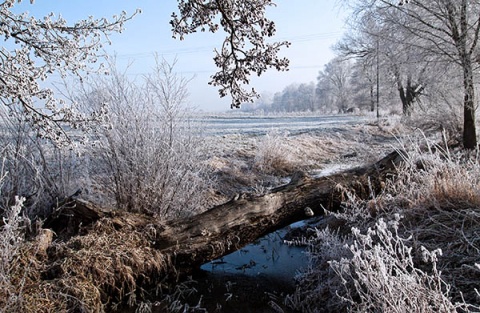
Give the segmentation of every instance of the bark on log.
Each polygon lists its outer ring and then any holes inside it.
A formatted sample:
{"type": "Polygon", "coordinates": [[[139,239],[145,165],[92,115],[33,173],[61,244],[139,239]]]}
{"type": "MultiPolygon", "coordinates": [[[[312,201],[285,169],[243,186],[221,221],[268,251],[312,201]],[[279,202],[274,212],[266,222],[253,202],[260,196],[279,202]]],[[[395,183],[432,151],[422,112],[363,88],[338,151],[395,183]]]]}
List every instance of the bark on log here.
{"type": "Polygon", "coordinates": [[[344,189],[355,193],[361,199],[368,199],[374,191],[377,195],[385,184],[385,180],[395,175],[397,167],[402,160],[401,154],[395,151],[373,165],[354,169],[323,177],[313,178],[300,173],[295,174],[290,183],[261,196],[241,195],[239,197],[194,217],[170,222],[158,229],[157,247],[166,253],[175,255],[174,263],[177,269],[182,271],[197,266],[235,251],[265,235],[295,222],[307,219],[306,208],[310,208],[316,216],[323,215],[325,209],[332,211],[339,210],[344,199],[344,189]]]}
{"type": "Polygon", "coordinates": [[[78,230],[81,221],[83,228],[103,217],[111,220],[117,228],[132,227],[140,232],[145,230],[147,225],[155,229],[153,238],[151,238],[151,246],[159,251],[171,261],[172,268],[166,272],[185,273],[209,261],[233,252],[267,234],[298,221],[307,219],[311,212],[305,212],[308,206],[316,216],[324,214],[324,209],[338,210],[341,206],[345,189],[355,193],[358,197],[365,199],[371,196],[371,192],[378,193],[383,187],[386,179],[395,175],[397,167],[402,160],[401,152],[395,151],[373,165],[354,169],[323,177],[312,178],[300,173],[296,173],[289,184],[277,188],[262,196],[254,196],[247,194],[239,195],[226,203],[215,207],[199,215],[167,222],[154,222],[150,217],[123,213],[106,213],[87,203],[72,199],[71,205],[66,205],[48,220],[48,225],[54,225],[57,233],[75,234],[78,230]],[[66,230],[72,224],[74,229],[66,230]]]}
{"type": "Polygon", "coordinates": [[[79,234],[82,226],[88,226],[103,217],[111,216],[112,215],[92,203],[76,198],[76,196],[70,196],[62,201],[54,208],[52,212],[45,221],[43,227],[54,231],[58,238],[65,240],[75,235],[79,234]]]}

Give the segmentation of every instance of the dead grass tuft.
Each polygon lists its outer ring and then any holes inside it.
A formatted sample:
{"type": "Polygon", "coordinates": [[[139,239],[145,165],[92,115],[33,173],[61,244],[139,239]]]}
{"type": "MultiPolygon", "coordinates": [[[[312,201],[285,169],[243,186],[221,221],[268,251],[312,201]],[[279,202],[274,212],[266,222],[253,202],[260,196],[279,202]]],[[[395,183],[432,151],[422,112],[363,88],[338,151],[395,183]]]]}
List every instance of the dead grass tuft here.
{"type": "MultiPolygon", "coordinates": [[[[137,232],[127,226],[118,231],[112,221],[104,219],[96,223],[93,230],[88,235],[79,237],[64,244],[60,244],[61,257],[62,263],[60,267],[65,276],[82,277],[89,281],[93,281],[102,292],[102,302],[121,302],[126,298],[128,304],[136,304],[138,282],[146,286],[155,282],[155,277],[166,269],[168,261],[155,249],[149,248],[150,243],[144,235],[137,232]]],[[[88,291],[92,295],[97,293],[96,288],[88,291]]]]}
{"type": "Polygon", "coordinates": [[[477,152],[459,151],[453,151],[427,142],[427,145],[422,148],[414,142],[411,142],[403,145],[403,147],[412,146],[417,148],[406,150],[410,152],[405,156],[406,166],[400,169],[400,178],[398,182],[395,186],[394,192],[401,197],[408,197],[412,207],[456,208],[463,207],[480,207],[480,157],[477,152]]]}
{"type": "Polygon", "coordinates": [[[287,145],[286,141],[289,133],[280,133],[277,131],[272,131],[268,133],[261,139],[257,142],[256,153],[254,161],[254,167],[258,169],[261,172],[267,174],[274,174],[279,176],[283,176],[295,172],[295,167],[294,163],[291,158],[292,154],[289,150],[297,148],[296,147],[287,145]]]}
{"type": "Polygon", "coordinates": [[[115,223],[111,220],[103,219],[96,223],[87,235],[75,237],[66,242],[55,242],[48,247],[47,254],[38,252],[38,243],[44,241],[44,236],[38,236],[35,240],[24,243],[15,259],[10,262],[12,266],[10,284],[7,288],[1,288],[0,308],[4,308],[4,312],[38,312],[40,307],[42,312],[103,312],[111,309],[110,305],[122,304],[133,305],[137,303],[137,297],[143,298],[143,289],[139,287],[156,286],[159,275],[166,272],[169,261],[154,248],[148,232],[142,233],[134,230],[129,219],[115,223]]]}

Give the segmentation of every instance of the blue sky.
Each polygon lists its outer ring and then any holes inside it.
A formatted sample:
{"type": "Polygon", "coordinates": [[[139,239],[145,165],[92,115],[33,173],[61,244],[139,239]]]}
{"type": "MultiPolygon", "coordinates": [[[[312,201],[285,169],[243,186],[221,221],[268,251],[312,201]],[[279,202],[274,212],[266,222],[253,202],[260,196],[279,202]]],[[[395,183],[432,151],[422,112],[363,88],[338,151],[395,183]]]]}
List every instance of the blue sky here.
{"type": "MultiPolygon", "coordinates": [[[[133,77],[148,73],[154,62],[153,53],[157,53],[170,61],[177,58],[176,70],[188,77],[195,76],[189,87],[191,104],[205,111],[217,111],[228,110],[230,106],[230,99],[219,99],[216,87],[208,85],[209,78],[216,70],[212,60],[214,48],[220,46],[224,34],[199,33],[190,35],[183,41],[173,39],[169,23],[171,13],[175,11],[177,2],[173,0],[56,0],[36,0],[33,6],[26,0],[21,6],[21,10],[25,9],[38,16],[50,12],[60,14],[70,22],[92,15],[96,17],[110,17],[124,10],[128,13],[133,13],[138,8],[142,9],[142,13],[126,24],[126,30],[122,33],[111,36],[112,45],[105,48],[108,52],[116,54],[119,68],[131,64],[126,73],[133,77]]],[[[342,37],[344,30],[344,20],[346,15],[338,6],[336,0],[276,0],[277,6],[270,8],[266,14],[277,23],[277,40],[288,40],[292,42],[291,47],[282,51],[281,55],[290,58],[290,70],[286,72],[270,71],[260,77],[252,79],[252,85],[257,91],[275,93],[291,83],[299,83],[315,81],[319,70],[333,57],[331,46],[342,37]]]]}

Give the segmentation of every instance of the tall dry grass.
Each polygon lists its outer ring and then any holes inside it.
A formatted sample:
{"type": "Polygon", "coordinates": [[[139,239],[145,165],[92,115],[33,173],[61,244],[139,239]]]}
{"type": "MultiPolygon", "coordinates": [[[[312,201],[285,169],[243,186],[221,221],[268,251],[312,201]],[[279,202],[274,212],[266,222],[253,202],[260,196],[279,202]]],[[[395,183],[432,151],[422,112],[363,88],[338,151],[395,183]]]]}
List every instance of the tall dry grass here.
{"type": "Polygon", "coordinates": [[[257,141],[256,145],[254,163],[254,169],[255,169],[262,173],[276,175],[280,176],[293,173],[295,166],[295,162],[292,158],[293,153],[290,151],[291,147],[289,147],[287,141],[288,133],[283,133],[277,130],[271,130],[257,141]]]}
{"type": "Polygon", "coordinates": [[[477,265],[480,261],[479,231],[480,227],[480,168],[478,151],[450,150],[446,144],[436,144],[422,136],[418,139],[409,139],[401,143],[405,161],[393,183],[388,184],[382,193],[361,201],[351,194],[347,194],[344,212],[334,214],[337,218],[345,220],[351,231],[348,236],[326,230],[319,231],[310,248],[311,266],[298,277],[299,283],[296,293],[286,299],[292,307],[308,312],[477,312],[480,308],[479,287],[480,271],[477,265]]]}

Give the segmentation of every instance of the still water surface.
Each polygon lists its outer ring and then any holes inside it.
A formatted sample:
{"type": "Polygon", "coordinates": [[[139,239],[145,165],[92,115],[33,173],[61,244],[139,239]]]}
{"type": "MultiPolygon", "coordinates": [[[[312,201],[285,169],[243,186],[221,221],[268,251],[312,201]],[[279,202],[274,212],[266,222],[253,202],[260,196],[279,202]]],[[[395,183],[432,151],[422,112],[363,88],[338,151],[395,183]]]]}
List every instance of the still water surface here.
{"type": "Polygon", "coordinates": [[[201,290],[207,290],[203,297],[203,306],[210,312],[217,310],[221,312],[275,312],[272,306],[278,306],[288,313],[288,309],[283,305],[284,299],[287,294],[293,293],[295,287],[294,278],[300,269],[307,265],[307,258],[304,247],[290,246],[284,243],[284,237],[288,232],[300,227],[305,227],[305,222],[298,222],[264,237],[238,251],[203,265],[199,271],[195,273],[193,278],[198,282],[201,290]]]}

